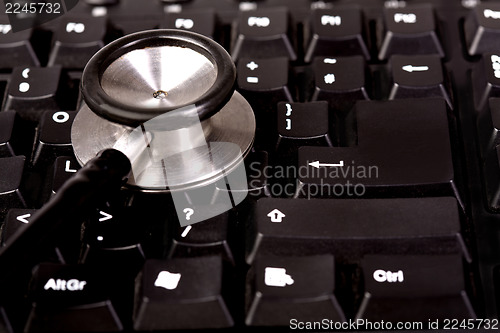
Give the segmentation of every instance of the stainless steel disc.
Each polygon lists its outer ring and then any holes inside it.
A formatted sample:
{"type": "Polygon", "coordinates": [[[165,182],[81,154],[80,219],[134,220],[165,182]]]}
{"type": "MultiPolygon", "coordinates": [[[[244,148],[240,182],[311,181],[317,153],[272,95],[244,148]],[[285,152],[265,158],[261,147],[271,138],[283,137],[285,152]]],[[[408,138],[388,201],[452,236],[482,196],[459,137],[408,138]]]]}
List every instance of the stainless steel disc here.
{"type": "Polygon", "coordinates": [[[171,46],[158,46],[132,50],[114,61],[105,69],[100,80],[101,85],[106,94],[119,102],[136,107],[149,109],[183,105],[193,103],[213,86],[217,76],[217,66],[204,55],[191,48],[171,46]]]}
{"type": "Polygon", "coordinates": [[[144,191],[171,191],[191,189],[214,182],[230,172],[240,164],[251,148],[255,133],[255,117],[249,104],[238,92],[234,92],[228,103],[217,113],[199,124],[166,131],[150,131],[140,127],[136,128],[112,122],[98,116],[84,104],[79,111],[73,123],[72,138],[75,155],[80,163],[84,164],[103,149],[112,147],[127,151],[126,155],[134,155],[132,159],[137,171],[129,181],[129,185],[144,191]],[[137,136],[142,133],[146,136],[138,139],[138,144],[133,143],[137,136]],[[148,142],[148,149],[144,150],[144,137],[148,142]],[[139,153],[131,153],[136,147],[139,153]]]}

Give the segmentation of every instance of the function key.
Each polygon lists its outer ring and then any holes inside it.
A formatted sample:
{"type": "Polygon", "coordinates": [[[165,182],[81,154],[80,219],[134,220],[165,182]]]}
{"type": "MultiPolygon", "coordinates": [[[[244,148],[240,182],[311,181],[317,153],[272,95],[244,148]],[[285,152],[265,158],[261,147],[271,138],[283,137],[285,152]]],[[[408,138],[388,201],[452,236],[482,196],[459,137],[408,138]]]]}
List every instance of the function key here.
{"type": "Polygon", "coordinates": [[[291,39],[290,28],[291,24],[288,9],[279,7],[281,8],[270,8],[240,12],[237,24],[236,38],[234,41],[231,53],[233,59],[236,60],[242,56],[256,58],[286,57],[293,61],[297,58],[291,39]]]}
{"type": "Polygon", "coordinates": [[[404,321],[454,318],[459,319],[476,318],[469,299],[465,292],[464,274],[461,254],[456,254],[431,256],[427,255],[407,256],[381,255],[367,255],[362,261],[365,285],[365,296],[356,317],[373,320],[404,321]]]}
{"type": "Polygon", "coordinates": [[[35,52],[31,41],[33,37],[31,29],[23,30],[13,33],[11,25],[6,17],[2,17],[0,20],[0,68],[10,68],[23,65],[28,66],[40,66],[40,62],[35,52]]]}
{"type": "Polygon", "coordinates": [[[247,278],[250,290],[247,309],[246,324],[252,326],[286,326],[291,324],[290,319],[293,318],[300,322],[320,321],[324,318],[328,318],[334,321],[344,321],[345,317],[337,302],[334,292],[334,260],[332,255],[321,255],[317,256],[284,257],[270,256],[257,258],[247,278]]]}
{"type": "Polygon", "coordinates": [[[186,30],[199,33],[211,38],[214,38],[216,23],[215,11],[208,9],[204,11],[184,11],[180,13],[167,13],[161,25],[161,28],[186,30]]]}
{"type": "Polygon", "coordinates": [[[222,294],[223,288],[227,288],[229,284],[223,284],[223,265],[220,257],[206,256],[191,258],[179,258],[168,260],[148,260],[136,282],[134,329],[143,331],[175,329],[193,329],[208,328],[219,329],[233,326],[233,320],[228,311],[227,306],[222,294]]]}
{"type": "Polygon", "coordinates": [[[436,25],[433,7],[429,5],[410,5],[403,8],[384,8],[384,25],[383,29],[384,31],[382,39],[378,41],[379,49],[378,59],[383,60],[388,59],[391,55],[396,54],[412,55],[421,54],[436,54],[443,57],[444,53],[436,31],[436,25]]]}
{"type": "Polygon", "coordinates": [[[305,62],[310,62],[314,56],[344,56],[359,55],[363,56],[367,59],[370,57],[369,52],[364,40],[363,23],[361,9],[354,7],[337,7],[333,9],[322,9],[313,11],[311,21],[312,36],[309,43],[305,57],[305,62]]]}
{"type": "Polygon", "coordinates": [[[118,0],[83,0],[86,4],[96,6],[103,6],[114,5],[118,3],[120,1],[118,0]]]}
{"type": "Polygon", "coordinates": [[[470,55],[479,55],[483,53],[500,51],[500,4],[492,2],[488,2],[479,4],[474,8],[466,19],[464,25],[465,38],[467,46],[467,50],[470,55]]]}
{"type": "Polygon", "coordinates": [[[444,78],[440,57],[436,55],[406,56],[395,55],[390,58],[390,66],[392,77],[392,86],[389,99],[412,98],[418,98],[441,97],[445,99],[451,109],[452,103],[448,92],[449,90],[448,85],[444,78]]]}
{"type": "Polygon", "coordinates": [[[58,64],[65,68],[83,69],[88,61],[94,53],[104,46],[104,39],[106,32],[106,17],[69,17],[65,16],[60,22],[53,38],[53,45],[47,66],[51,66],[58,64]]]}
{"type": "Polygon", "coordinates": [[[158,28],[164,16],[164,10],[162,2],[157,0],[143,1],[139,1],[121,0],[117,5],[104,7],[102,6],[94,7],[93,13],[106,12],[103,10],[105,9],[112,26],[117,30],[124,35],[126,35],[140,31],[154,29],[158,28]]]}

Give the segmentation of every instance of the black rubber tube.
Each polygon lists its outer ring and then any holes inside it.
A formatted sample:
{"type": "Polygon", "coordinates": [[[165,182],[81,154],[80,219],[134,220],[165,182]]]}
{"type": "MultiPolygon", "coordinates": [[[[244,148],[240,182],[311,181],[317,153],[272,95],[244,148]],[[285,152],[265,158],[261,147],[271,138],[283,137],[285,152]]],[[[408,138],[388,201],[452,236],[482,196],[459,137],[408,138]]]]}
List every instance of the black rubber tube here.
{"type": "Polygon", "coordinates": [[[71,178],[65,183],[52,199],[33,215],[26,227],[19,230],[10,238],[5,246],[0,249],[0,281],[18,265],[35,265],[38,254],[48,247],[55,247],[54,241],[58,238],[65,237],[66,230],[73,230],[72,226],[81,224],[81,218],[97,207],[99,203],[103,202],[120,189],[131,170],[130,162],[124,154],[117,150],[107,149],[91,160],[71,178]]]}

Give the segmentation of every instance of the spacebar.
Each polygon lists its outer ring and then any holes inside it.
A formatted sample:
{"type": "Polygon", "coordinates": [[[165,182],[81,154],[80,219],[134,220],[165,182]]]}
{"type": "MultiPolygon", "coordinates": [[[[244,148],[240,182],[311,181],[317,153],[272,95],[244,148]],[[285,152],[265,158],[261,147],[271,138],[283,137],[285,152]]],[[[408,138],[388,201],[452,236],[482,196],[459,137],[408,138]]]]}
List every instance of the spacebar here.
{"type": "Polygon", "coordinates": [[[460,234],[460,219],[456,199],[451,197],[436,197],[430,198],[349,199],[288,199],[264,198],[257,201],[253,206],[251,223],[247,235],[247,262],[251,263],[257,255],[263,254],[286,255],[333,254],[337,260],[357,260],[366,254],[438,254],[463,253],[469,259],[460,234]]]}

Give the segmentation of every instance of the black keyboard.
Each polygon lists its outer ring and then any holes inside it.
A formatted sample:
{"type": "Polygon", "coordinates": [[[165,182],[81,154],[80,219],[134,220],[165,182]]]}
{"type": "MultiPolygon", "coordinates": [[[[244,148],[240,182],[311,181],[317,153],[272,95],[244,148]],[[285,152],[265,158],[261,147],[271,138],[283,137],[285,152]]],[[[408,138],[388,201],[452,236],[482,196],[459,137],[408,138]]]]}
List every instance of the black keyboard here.
{"type": "MultiPolygon", "coordinates": [[[[498,1],[455,0],[355,1],[272,0],[252,1],[222,0],[83,0],[57,19],[15,33],[6,15],[0,15],[0,88],[2,98],[0,116],[0,242],[5,248],[82,168],[72,145],[72,126],[84,102],[80,88],[83,69],[95,52],[123,36],[151,29],[181,29],[205,35],[225,48],[237,67],[236,90],[249,102],[256,120],[255,138],[245,160],[247,194],[244,200],[231,199],[233,206],[219,210],[220,187],[206,186],[204,200],[185,194],[186,209],[179,211],[175,195],[125,186],[87,210],[60,209],[48,218],[62,221],[57,230],[41,241],[21,245],[30,258],[13,257],[0,273],[0,332],[78,332],[212,330],[257,332],[265,327],[274,331],[478,330],[499,330],[500,306],[500,5],[498,1]],[[211,217],[193,224],[185,223],[202,209],[211,217]]],[[[168,92],[158,91],[154,98],[164,98],[168,92]]]]}

